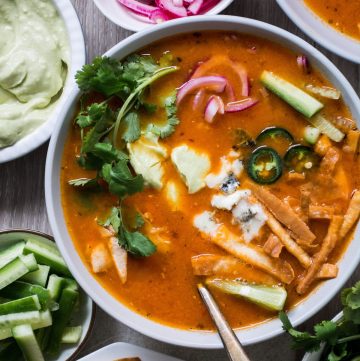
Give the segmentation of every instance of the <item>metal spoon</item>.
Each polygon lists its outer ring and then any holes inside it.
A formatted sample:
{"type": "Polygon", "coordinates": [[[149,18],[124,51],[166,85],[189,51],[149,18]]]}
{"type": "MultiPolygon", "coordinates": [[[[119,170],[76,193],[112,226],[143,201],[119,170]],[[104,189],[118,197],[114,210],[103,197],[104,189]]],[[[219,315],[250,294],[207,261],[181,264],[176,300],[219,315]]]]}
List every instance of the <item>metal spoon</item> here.
{"type": "Polygon", "coordinates": [[[198,290],[216,326],[222,341],[229,357],[230,361],[250,361],[243,348],[240,342],[236,336],[223,315],[220,310],[216,302],[207,288],[203,284],[198,284],[198,290]]]}

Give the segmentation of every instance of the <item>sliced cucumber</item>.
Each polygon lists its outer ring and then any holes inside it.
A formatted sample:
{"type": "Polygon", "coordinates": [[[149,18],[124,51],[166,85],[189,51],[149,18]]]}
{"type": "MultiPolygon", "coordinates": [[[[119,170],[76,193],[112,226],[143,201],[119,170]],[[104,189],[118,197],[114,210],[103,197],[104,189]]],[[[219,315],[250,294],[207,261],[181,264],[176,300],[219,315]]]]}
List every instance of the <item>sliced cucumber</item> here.
{"type": "MultiPolygon", "coordinates": [[[[40,314],[39,319],[30,323],[33,329],[34,330],[35,330],[48,327],[52,325],[52,318],[51,314],[49,310],[45,311],[40,312],[40,314]]],[[[8,338],[13,336],[12,335],[11,328],[0,328],[0,340],[3,340],[8,338]]]]}
{"type": "Polygon", "coordinates": [[[72,327],[66,327],[64,330],[63,335],[62,333],[61,343],[71,344],[75,344],[79,342],[81,338],[82,332],[82,326],[76,326],[72,327]]]}
{"type": "Polygon", "coordinates": [[[59,352],[61,340],[64,330],[68,323],[70,319],[74,309],[76,303],[79,297],[79,292],[73,290],[69,288],[64,288],[61,294],[59,304],[59,310],[54,313],[54,318],[49,341],[48,349],[49,353],[53,354],[57,354],[59,352]]]}
{"type": "Polygon", "coordinates": [[[210,279],[212,280],[207,280],[207,284],[225,293],[226,293],[241,297],[249,301],[269,310],[274,311],[279,311],[283,309],[287,298],[287,292],[284,287],[276,286],[268,286],[264,285],[248,284],[243,282],[232,280],[210,279]]]}
{"type": "Polygon", "coordinates": [[[39,311],[41,307],[38,296],[37,295],[33,295],[23,298],[22,298],[4,303],[0,305],[0,315],[3,315],[13,313],[26,312],[35,311],[39,311]]]}
{"type": "Polygon", "coordinates": [[[19,257],[21,260],[27,267],[30,272],[36,271],[40,268],[39,267],[37,263],[34,255],[32,254],[28,254],[24,256],[24,255],[19,256],[19,257]]]}
{"type": "Polygon", "coordinates": [[[42,264],[48,265],[54,271],[68,276],[72,276],[64,260],[55,245],[51,246],[47,243],[34,239],[29,239],[26,243],[24,250],[25,254],[33,253],[37,261],[42,264]]]}
{"type": "Polygon", "coordinates": [[[0,296],[5,297],[10,299],[14,299],[23,298],[28,296],[37,295],[39,299],[42,309],[46,309],[48,308],[52,309],[53,300],[51,299],[49,290],[46,289],[38,285],[35,285],[28,283],[20,281],[16,281],[1,290],[0,291],[0,296]]]}
{"type": "Polygon", "coordinates": [[[13,336],[23,353],[24,358],[28,361],[45,361],[44,357],[34,334],[32,327],[28,324],[23,324],[13,328],[12,331],[13,336]]]}
{"type": "Polygon", "coordinates": [[[23,254],[23,250],[25,245],[25,241],[20,241],[0,251],[0,268],[4,267],[7,264],[19,256],[23,254]]]}
{"type": "Polygon", "coordinates": [[[74,279],[70,278],[65,278],[65,287],[69,288],[75,291],[79,291],[79,287],[77,283],[74,279]]]}
{"type": "Polygon", "coordinates": [[[306,126],[304,130],[304,137],[305,141],[312,145],[316,143],[319,137],[321,132],[320,131],[318,128],[310,126],[306,126]]]}
{"type": "Polygon", "coordinates": [[[329,121],[319,114],[315,116],[308,120],[311,124],[319,129],[321,133],[325,134],[326,135],[332,140],[336,142],[338,142],[342,141],[345,136],[346,135],[337,128],[329,121]]]}
{"type": "MultiPolygon", "coordinates": [[[[18,257],[0,269],[0,290],[4,288],[23,276],[29,272],[29,269],[25,263],[18,257]]],[[[29,259],[29,257],[26,261],[26,263],[29,259]]]]}
{"type": "Polygon", "coordinates": [[[261,81],[265,87],[274,93],[290,105],[305,116],[310,118],[325,106],[316,99],[305,92],[291,83],[278,76],[271,72],[267,71],[263,71],[260,77],[261,81]]]}
{"type": "Polygon", "coordinates": [[[46,265],[38,265],[39,269],[35,271],[29,273],[23,276],[21,279],[25,281],[45,287],[47,282],[48,276],[50,271],[50,267],[46,265]]]}
{"type": "Polygon", "coordinates": [[[65,283],[65,278],[57,276],[58,275],[53,274],[51,276],[50,274],[49,281],[47,287],[48,290],[50,294],[50,296],[54,301],[58,301],[59,298],[63,287],[64,287],[65,283]]]}
{"type": "Polygon", "coordinates": [[[13,327],[17,325],[28,323],[38,322],[40,319],[40,312],[38,311],[32,311],[28,312],[24,312],[14,313],[4,315],[0,315],[0,329],[12,328],[13,327]]]}

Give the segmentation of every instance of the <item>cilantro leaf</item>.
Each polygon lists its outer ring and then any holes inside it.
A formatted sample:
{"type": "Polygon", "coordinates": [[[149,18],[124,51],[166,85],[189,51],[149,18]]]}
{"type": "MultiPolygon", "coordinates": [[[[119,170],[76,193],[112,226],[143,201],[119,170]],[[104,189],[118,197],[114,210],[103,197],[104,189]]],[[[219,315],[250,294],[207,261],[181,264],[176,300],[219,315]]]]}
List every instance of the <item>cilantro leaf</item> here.
{"type": "Polygon", "coordinates": [[[144,186],[144,180],[141,175],[137,175],[133,176],[128,166],[128,160],[121,160],[114,164],[108,163],[104,164],[101,170],[101,175],[104,180],[108,183],[109,187],[109,191],[114,194],[121,198],[142,191],[144,186]]]}
{"type": "Polygon", "coordinates": [[[344,307],[344,319],[351,321],[356,325],[360,325],[360,282],[357,282],[352,288],[344,289],[342,292],[341,297],[342,303],[344,307]]]}
{"type": "Polygon", "coordinates": [[[141,228],[145,223],[145,222],[141,214],[139,213],[137,213],[135,217],[135,225],[136,229],[141,228]]]}
{"type": "Polygon", "coordinates": [[[106,227],[107,227],[111,226],[114,230],[115,233],[118,233],[121,225],[120,213],[118,208],[117,207],[113,207],[111,210],[111,213],[109,217],[103,222],[99,221],[98,223],[103,226],[106,227]]]}
{"type": "Polygon", "coordinates": [[[99,187],[99,185],[96,178],[91,179],[89,178],[80,178],[76,179],[73,179],[68,181],[68,184],[73,186],[76,187],[92,188],[99,187]]]}
{"type": "Polygon", "coordinates": [[[148,131],[149,131],[161,138],[167,137],[174,133],[176,126],[180,122],[177,116],[176,98],[176,94],[173,94],[165,99],[164,107],[167,117],[167,121],[165,125],[160,125],[151,123],[148,127],[148,131]]]}
{"type": "Polygon", "coordinates": [[[319,340],[324,341],[331,345],[335,345],[337,341],[338,337],[338,330],[337,325],[335,322],[329,321],[324,321],[314,326],[315,334],[316,336],[319,340]]]}
{"type": "Polygon", "coordinates": [[[141,134],[140,124],[140,120],[138,114],[134,112],[131,112],[126,115],[124,119],[125,130],[122,135],[122,139],[129,143],[131,143],[135,141],[140,138],[141,134]]]}
{"type": "Polygon", "coordinates": [[[344,360],[344,359],[348,354],[347,348],[347,344],[341,344],[334,347],[332,348],[330,353],[328,354],[327,359],[329,361],[339,361],[344,360]]]}
{"type": "Polygon", "coordinates": [[[95,144],[91,152],[94,155],[98,158],[105,162],[110,163],[113,161],[125,160],[129,160],[127,154],[123,153],[123,152],[116,149],[112,144],[108,143],[101,142],[95,144]]]}

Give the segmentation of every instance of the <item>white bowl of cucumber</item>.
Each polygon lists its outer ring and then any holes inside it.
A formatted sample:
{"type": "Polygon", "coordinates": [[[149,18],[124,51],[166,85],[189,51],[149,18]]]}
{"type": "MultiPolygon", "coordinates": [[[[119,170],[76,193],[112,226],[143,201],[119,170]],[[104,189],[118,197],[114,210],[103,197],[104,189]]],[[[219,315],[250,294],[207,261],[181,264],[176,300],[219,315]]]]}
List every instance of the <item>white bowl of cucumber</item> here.
{"type": "Polygon", "coordinates": [[[52,237],[40,232],[28,230],[5,230],[0,232],[0,360],[9,359],[9,355],[15,360],[47,361],[51,360],[58,361],[73,360],[84,344],[91,331],[95,315],[95,307],[92,301],[77,285],[60,254],[52,237]]]}

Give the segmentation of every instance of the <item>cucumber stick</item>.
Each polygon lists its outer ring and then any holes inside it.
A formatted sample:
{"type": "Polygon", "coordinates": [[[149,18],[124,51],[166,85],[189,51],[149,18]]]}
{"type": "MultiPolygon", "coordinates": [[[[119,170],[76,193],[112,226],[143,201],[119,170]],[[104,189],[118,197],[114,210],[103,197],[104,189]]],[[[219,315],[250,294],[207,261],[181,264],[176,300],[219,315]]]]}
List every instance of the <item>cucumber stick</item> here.
{"type": "Polygon", "coordinates": [[[70,319],[74,309],[76,303],[79,297],[79,292],[75,291],[72,289],[67,287],[62,290],[59,302],[59,310],[54,313],[53,325],[51,329],[50,337],[48,346],[47,350],[52,354],[56,354],[59,352],[61,340],[64,331],[70,319]]]}
{"type": "Polygon", "coordinates": [[[276,286],[270,286],[253,284],[249,284],[242,282],[233,280],[211,279],[206,281],[207,284],[225,293],[226,293],[241,297],[266,309],[273,311],[279,311],[283,309],[287,298],[287,293],[284,287],[276,286]]]}
{"type": "Polygon", "coordinates": [[[25,245],[25,241],[20,241],[0,251],[0,268],[4,267],[7,264],[19,256],[23,254],[23,250],[25,245]]]}
{"type": "MultiPolygon", "coordinates": [[[[39,312],[39,318],[29,323],[31,326],[33,330],[35,330],[51,326],[52,324],[52,316],[49,310],[45,311],[39,312]]],[[[12,335],[11,329],[10,327],[8,328],[0,328],[0,340],[3,340],[13,336],[12,335]]]]}
{"type": "Polygon", "coordinates": [[[67,327],[65,328],[61,338],[61,343],[71,344],[75,344],[79,342],[81,338],[82,332],[82,326],[74,326],[72,327],[67,327]]]}
{"type": "Polygon", "coordinates": [[[25,256],[21,256],[16,258],[12,261],[0,269],[0,290],[4,288],[12,283],[26,274],[30,271],[28,267],[33,267],[32,257],[25,256]]]}
{"type": "Polygon", "coordinates": [[[72,276],[65,262],[57,248],[55,244],[53,246],[38,240],[34,239],[29,239],[26,243],[24,249],[25,254],[33,253],[38,263],[50,266],[51,269],[56,272],[69,276],[72,276]]]}
{"type": "Polygon", "coordinates": [[[262,84],[269,90],[278,96],[298,111],[308,118],[312,117],[315,114],[325,106],[322,103],[299,88],[282,78],[269,71],[263,71],[260,77],[262,84]]]}
{"type": "Polygon", "coordinates": [[[31,254],[24,255],[20,255],[19,257],[24,264],[26,265],[30,272],[36,271],[40,268],[39,267],[37,263],[34,255],[32,254],[31,254]]]}
{"type": "Polygon", "coordinates": [[[49,291],[50,296],[54,301],[58,301],[59,298],[62,290],[65,284],[65,278],[57,276],[58,275],[53,274],[51,276],[50,274],[49,281],[47,286],[47,290],[49,291]]]}
{"type": "Polygon", "coordinates": [[[50,271],[50,267],[45,265],[38,265],[39,269],[35,271],[29,273],[23,276],[21,279],[25,281],[45,287],[47,282],[48,276],[50,271]]]}
{"type": "Polygon", "coordinates": [[[27,297],[11,301],[1,304],[0,305],[0,315],[3,315],[11,313],[27,312],[34,311],[39,311],[41,307],[38,296],[37,295],[33,295],[27,297]]]}
{"type": "Polygon", "coordinates": [[[319,114],[307,120],[309,121],[309,122],[320,130],[320,132],[326,135],[332,140],[336,142],[338,142],[342,141],[345,136],[346,135],[337,128],[328,120],[319,114]]]}
{"type": "Polygon", "coordinates": [[[13,336],[23,353],[24,357],[27,361],[45,361],[44,357],[34,334],[32,327],[28,324],[23,324],[13,328],[12,331],[13,336]]]}
{"type": "Polygon", "coordinates": [[[17,281],[0,290],[0,296],[5,297],[10,299],[14,299],[23,298],[28,296],[37,295],[39,299],[42,309],[50,308],[51,310],[53,302],[50,296],[49,290],[46,289],[38,285],[35,285],[21,281],[17,281]]]}
{"type": "Polygon", "coordinates": [[[12,328],[13,327],[17,325],[24,324],[29,324],[40,321],[40,312],[38,311],[28,311],[30,312],[25,312],[13,313],[4,315],[0,315],[0,329],[12,328]]]}

